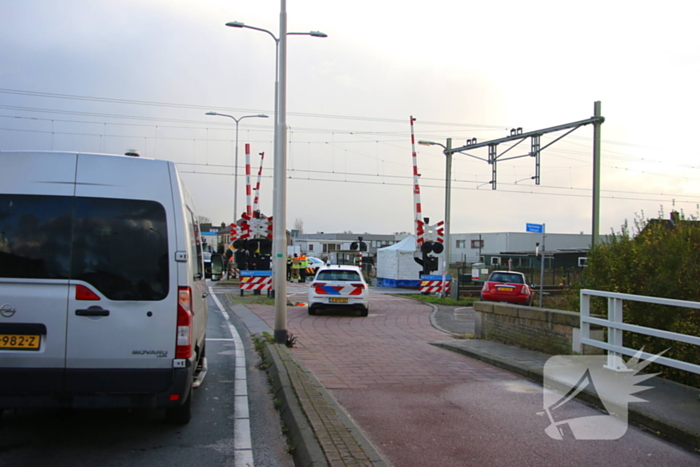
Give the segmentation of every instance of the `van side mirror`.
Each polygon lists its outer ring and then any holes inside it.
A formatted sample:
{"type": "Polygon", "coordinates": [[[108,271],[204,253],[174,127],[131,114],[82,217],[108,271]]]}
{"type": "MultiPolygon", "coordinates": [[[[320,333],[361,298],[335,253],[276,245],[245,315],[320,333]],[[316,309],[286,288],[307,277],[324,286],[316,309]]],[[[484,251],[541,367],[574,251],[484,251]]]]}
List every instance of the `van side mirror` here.
{"type": "Polygon", "coordinates": [[[224,268],[224,263],[223,256],[219,254],[211,254],[211,281],[217,281],[221,280],[223,274],[224,268]]]}

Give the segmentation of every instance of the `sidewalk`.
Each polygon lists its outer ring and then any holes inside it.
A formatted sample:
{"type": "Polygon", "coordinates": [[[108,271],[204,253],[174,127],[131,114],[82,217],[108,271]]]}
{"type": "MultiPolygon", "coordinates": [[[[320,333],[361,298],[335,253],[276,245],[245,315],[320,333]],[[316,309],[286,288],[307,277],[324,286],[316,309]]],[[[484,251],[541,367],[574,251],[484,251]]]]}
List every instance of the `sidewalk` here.
{"type": "MultiPolygon", "coordinates": [[[[391,465],[368,439],[354,421],[323,385],[290,350],[283,346],[268,344],[266,352],[276,396],[282,403],[280,410],[285,424],[289,430],[290,443],[295,446],[294,454],[296,466],[335,466],[384,466],[391,465]]],[[[630,404],[630,422],[693,452],[700,452],[700,391],[654,378],[648,385],[655,387],[639,395],[650,402],[630,404]]],[[[541,383],[544,364],[550,356],[516,347],[489,341],[469,339],[431,341],[434,346],[456,352],[541,383]]],[[[454,335],[469,335],[470,309],[455,310],[451,307],[436,307],[429,320],[437,330],[454,335]]],[[[244,322],[252,333],[271,332],[269,325],[260,317],[245,307],[238,304],[232,309],[244,322]]],[[[592,404],[598,399],[584,393],[582,399],[592,404]]]]}

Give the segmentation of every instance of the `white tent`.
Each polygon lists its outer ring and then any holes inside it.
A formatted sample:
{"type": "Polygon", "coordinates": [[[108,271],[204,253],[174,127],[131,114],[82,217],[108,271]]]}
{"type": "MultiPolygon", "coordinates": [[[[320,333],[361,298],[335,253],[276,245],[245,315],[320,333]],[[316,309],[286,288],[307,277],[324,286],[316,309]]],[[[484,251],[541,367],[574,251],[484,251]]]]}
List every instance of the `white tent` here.
{"type": "Polygon", "coordinates": [[[379,285],[393,287],[414,287],[420,285],[420,274],[422,267],[414,261],[414,254],[417,250],[416,239],[414,236],[409,236],[400,242],[388,247],[382,248],[377,250],[377,276],[379,285]]]}

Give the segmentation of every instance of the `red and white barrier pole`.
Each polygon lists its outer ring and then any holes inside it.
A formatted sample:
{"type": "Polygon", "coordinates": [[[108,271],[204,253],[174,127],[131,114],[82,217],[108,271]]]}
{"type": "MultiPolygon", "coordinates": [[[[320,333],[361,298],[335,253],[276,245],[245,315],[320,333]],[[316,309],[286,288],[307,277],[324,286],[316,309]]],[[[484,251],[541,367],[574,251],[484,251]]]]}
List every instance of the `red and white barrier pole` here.
{"type": "Polygon", "coordinates": [[[410,118],[411,134],[412,157],[413,167],[413,182],[414,204],[414,210],[415,228],[417,243],[420,247],[424,240],[424,223],[422,219],[422,214],[420,198],[419,176],[417,162],[417,154],[415,148],[414,126],[413,124],[416,119],[411,116],[410,118]]]}
{"type": "Polygon", "coordinates": [[[255,195],[253,203],[253,211],[260,211],[259,204],[259,195],[261,180],[262,171],[263,171],[264,152],[260,153],[261,158],[260,167],[258,173],[257,181],[255,189],[255,195]]]}
{"type": "Polygon", "coordinates": [[[251,170],[250,165],[250,144],[245,144],[245,160],[246,182],[246,195],[247,203],[246,212],[248,216],[252,218],[251,192],[251,185],[250,174],[251,170]]]}

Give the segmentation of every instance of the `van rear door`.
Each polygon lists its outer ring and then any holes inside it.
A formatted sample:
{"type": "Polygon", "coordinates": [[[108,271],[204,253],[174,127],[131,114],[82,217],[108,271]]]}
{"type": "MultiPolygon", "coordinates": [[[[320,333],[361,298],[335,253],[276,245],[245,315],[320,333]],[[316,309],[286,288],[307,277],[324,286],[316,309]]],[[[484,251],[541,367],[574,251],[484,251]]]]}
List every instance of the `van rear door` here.
{"type": "Polygon", "coordinates": [[[73,154],[14,152],[2,152],[0,156],[0,289],[0,366],[3,376],[0,380],[0,391],[27,392],[62,391],[66,344],[65,335],[68,307],[71,219],[75,172],[77,156],[73,154]]]}
{"type": "MultiPolygon", "coordinates": [[[[68,303],[67,346],[66,350],[67,388],[86,387],[82,370],[92,368],[122,370],[108,373],[103,382],[105,389],[115,390],[114,381],[121,374],[133,375],[133,369],[172,369],[176,340],[177,286],[173,264],[176,241],[174,223],[172,190],[167,165],[162,161],[124,157],[80,154],[77,163],[73,266],[73,272],[68,303]]],[[[92,381],[89,390],[100,390],[99,384],[92,381]]],[[[134,390],[130,382],[124,390],[134,390]]]]}

